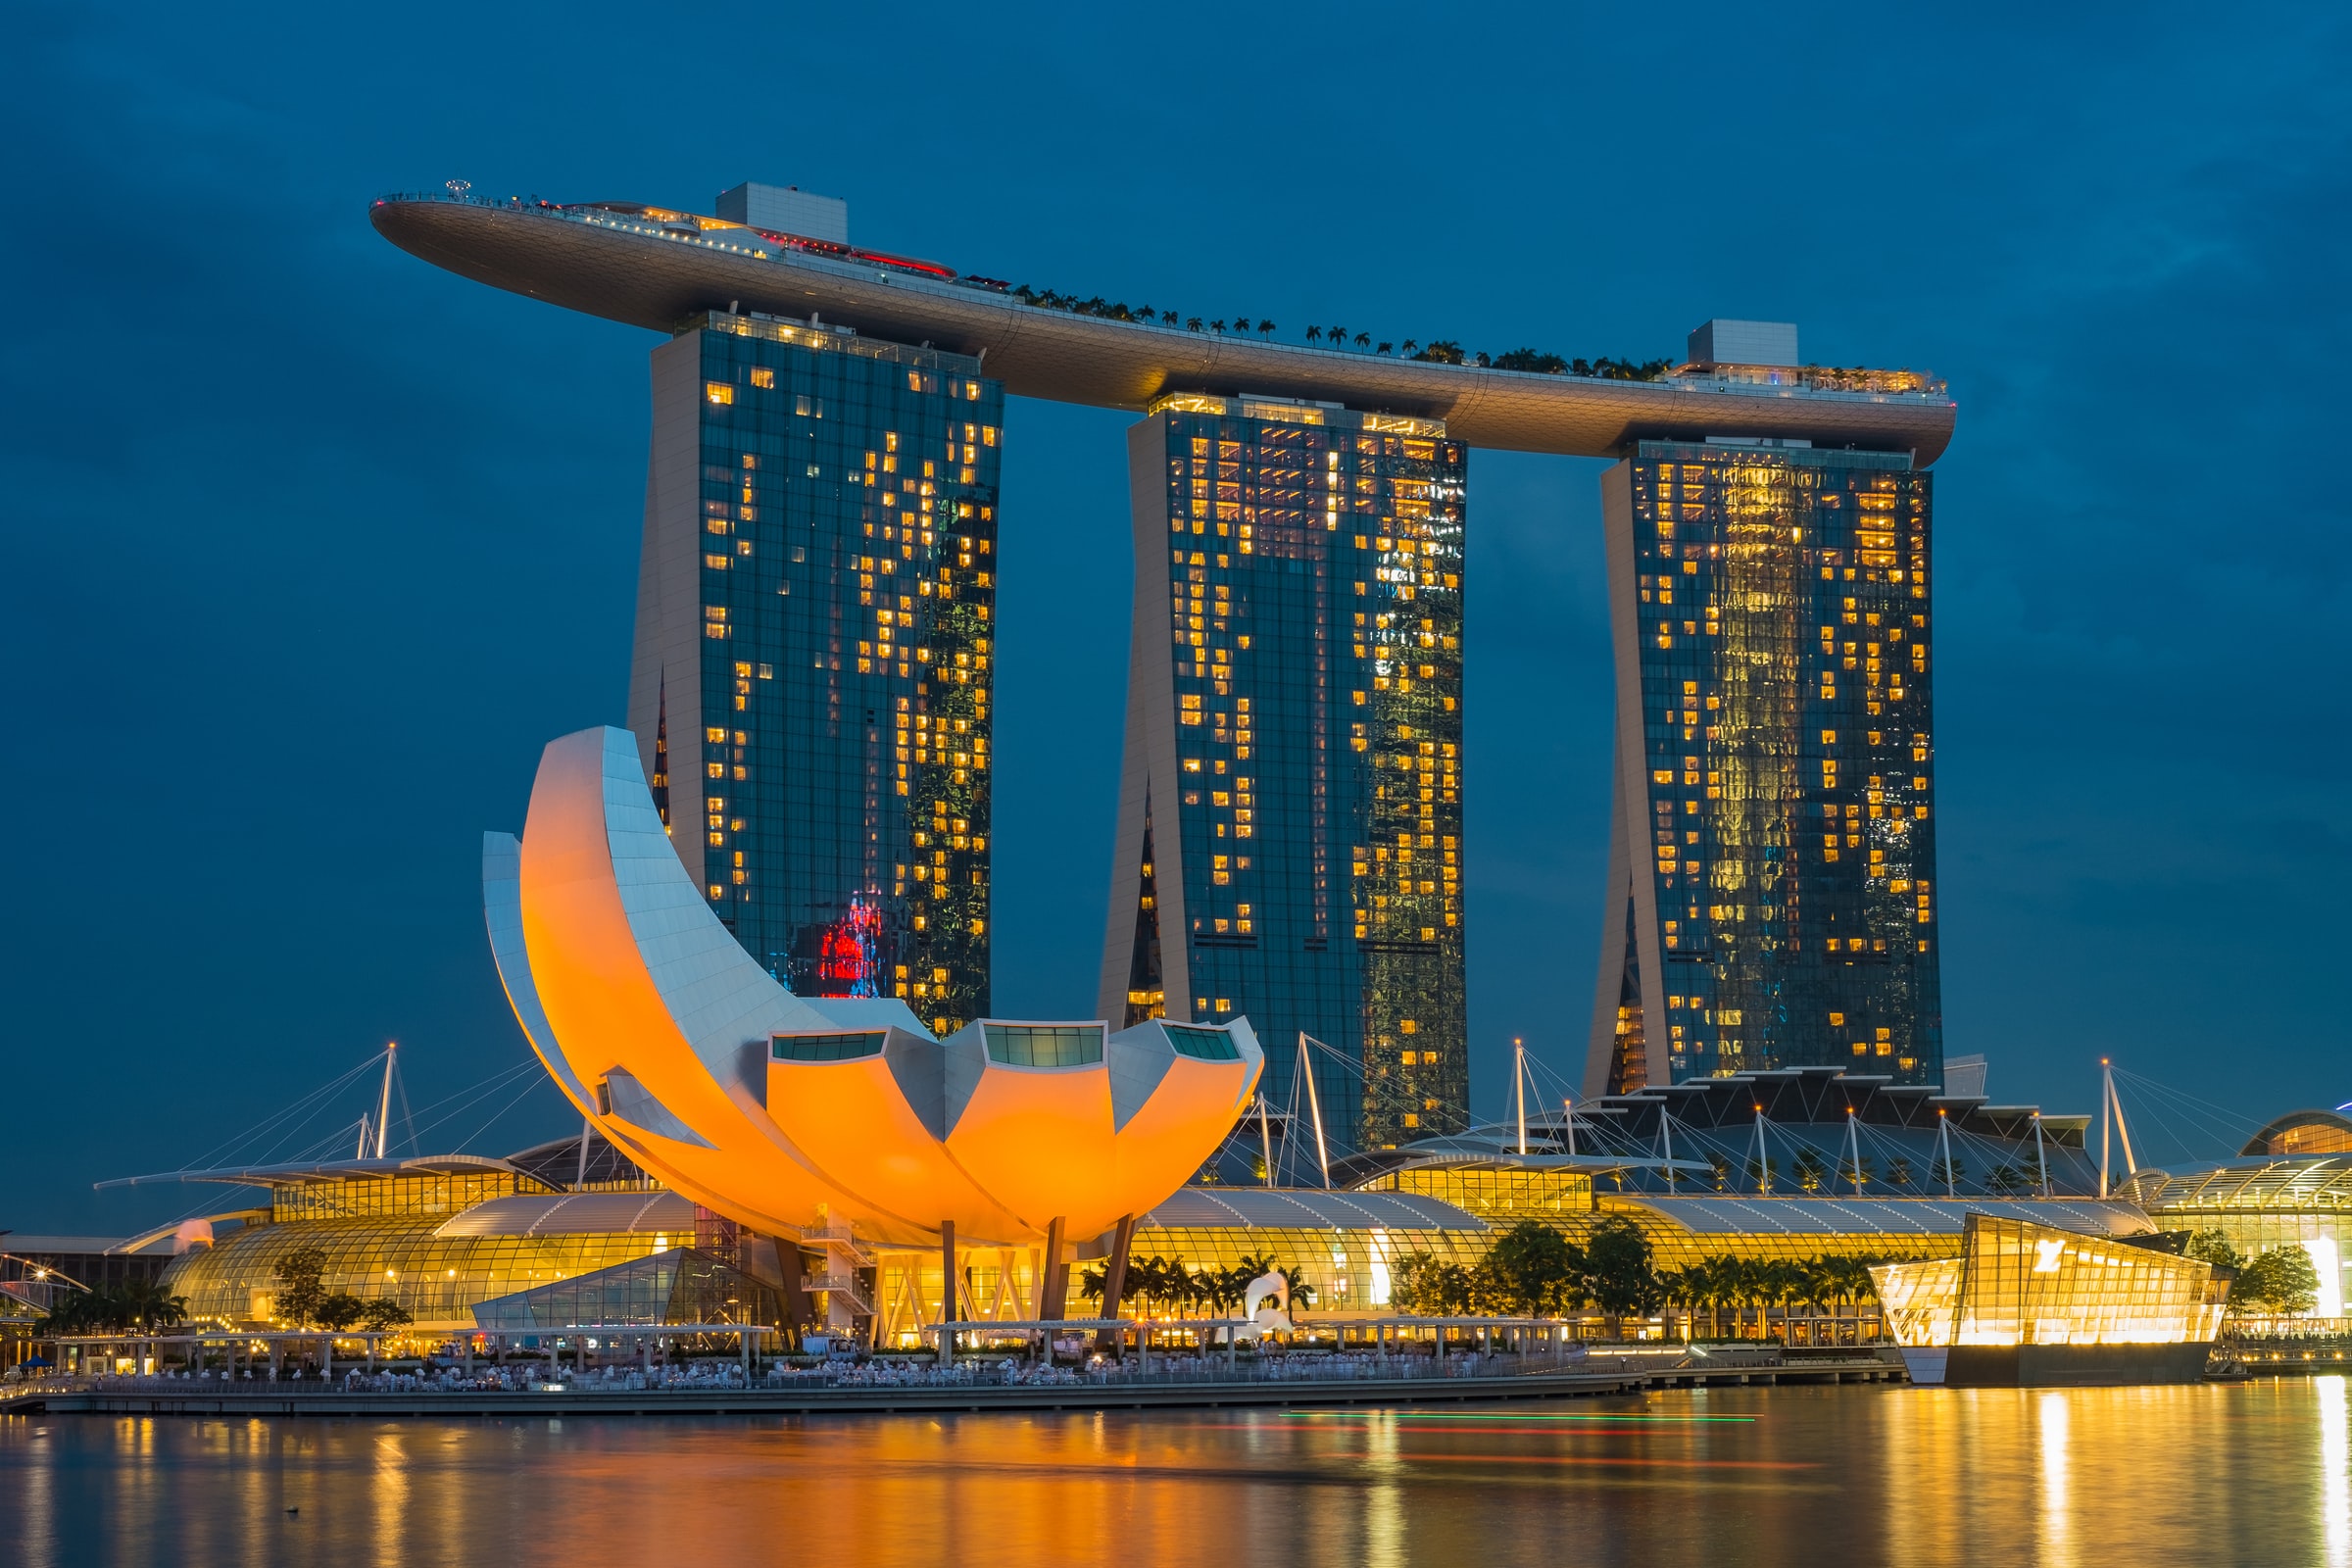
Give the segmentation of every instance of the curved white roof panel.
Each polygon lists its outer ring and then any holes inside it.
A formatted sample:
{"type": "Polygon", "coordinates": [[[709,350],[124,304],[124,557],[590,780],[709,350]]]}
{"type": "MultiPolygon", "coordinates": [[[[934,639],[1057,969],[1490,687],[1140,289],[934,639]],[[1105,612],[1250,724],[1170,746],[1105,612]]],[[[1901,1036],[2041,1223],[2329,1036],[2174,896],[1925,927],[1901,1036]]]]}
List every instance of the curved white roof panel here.
{"type": "Polygon", "coordinates": [[[599,1192],[550,1196],[517,1196],[489,1200],[450,1218],[433,1232],[438,1237],[538,1236],[603,1234],[666,1234],[684,1244],[691,1242],[695,1229],[694,1204],[682,1196],[666,1191],[645,1192],[599,1192]]]}

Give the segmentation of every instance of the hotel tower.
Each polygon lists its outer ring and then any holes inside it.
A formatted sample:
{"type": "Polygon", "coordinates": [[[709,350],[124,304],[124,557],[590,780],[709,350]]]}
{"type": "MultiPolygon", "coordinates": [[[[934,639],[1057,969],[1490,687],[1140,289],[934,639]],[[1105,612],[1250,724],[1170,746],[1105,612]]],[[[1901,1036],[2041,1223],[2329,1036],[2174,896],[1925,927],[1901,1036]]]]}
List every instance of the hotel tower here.
{"type": "Polygon", "coordinates": [[[1331,405],[1268,398],[1168,395],[1128,432],[1136,577],[1122,784],[1099,1007],[1116,1025],[1155,1016],[1208,1023],[1246,1015],[1267,1050],[1270,1100],[1305,1114],[1310,1106],[1297,1079],[1301,1032],[1331,1049],[1313,1056],[1315,1097],[1334,1150],[1390,1147],[1463,1126],[1467,1097],[1462,911],[1464,450],[1437,419],[1358,414],[1331,405]]]}
{"type": "MultiPolygon", "coordinates": [[[[1842,1066],[1920,1086],[1942,1082],[1935,847],[1931,570],[1932,480],[1907,452],[1815,447],[1805,440],[1727,436],[1633,442],[1601,482],[1617,688],[1613,817],[1599,979],[1588,1049],[1587,1093],[1623,1093],[1661,1083],[1791,1066],[1842,1066]]],[[[1692,365],[1726,381],[1799,385],[1793,326],[1717,321],[1691,335],[1692,365]]],[[[1846,375],[1862,390],[1907,391],[1904,372],[1807,372],[1803,385],[1846,375]]]]}
{"type": "Polygon", "coordinates": [[[1951,441],[1957,406],[1933,376],[1802,365],[1790,325],[1714,319],[1678,367],[1493,362],[1351,351],[1340,336],[1285,343],[850,244],[846,205],[784,186],[740,185],[708,216],[643,203],[485,196],[457,181],[374,200],[369,220],[393,244],[473,280],[655,332],[655,429],[629,717],[680,858],[748,952],[800,995],[904,998],[928,1025],[950,1031],[988,1008],[989,780],[1000,413],[1005,393],[1128,411],[1137,581],[1122,789],[1099,1003],[1105,1019],[1250,1020],[1268,1049],[1272,1100],[1309,1108],[1295,1077],[1300,1034],[1321,1041],[1313,1097],[1334,1148],[1382,1148],[1455,1129],[1464,1121],[1462,622],[1463,469],[1470,447],[1601,458],[1617,695],[1614,824],[1584,1088],[1597,1095],[1760,1068],[1857,1064],[1906,1090],[1942,1081],[1930,670],[1931,467],[1951,441]]]}
{"type": "Polygon", "coordinates": [[[943,1036],[988,1010],[990,783],[997,509],[1003,392],[971,357],[869,339],[835,325],[764,315],[703,312],[652,353],[654,419],[629,707],[645,768],[678,856],[745,950],[799,997],[899,997],[943,1036]]]}

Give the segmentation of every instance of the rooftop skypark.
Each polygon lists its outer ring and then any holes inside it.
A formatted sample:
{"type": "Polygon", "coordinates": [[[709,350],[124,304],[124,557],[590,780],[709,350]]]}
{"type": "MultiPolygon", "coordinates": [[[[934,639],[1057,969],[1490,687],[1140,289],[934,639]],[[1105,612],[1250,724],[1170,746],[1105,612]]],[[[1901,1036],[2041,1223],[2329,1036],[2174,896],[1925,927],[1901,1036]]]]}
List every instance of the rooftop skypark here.
{"type": "Polygon", "coordinates": [[[850,326],[864,334],[973,355],[1011,394],[1140,411],[1167,392],[1262,393],[1340,402],[1356,409],[1442,418],[1466,445],[1585,456],[1613,456],[1630,440],[1741,435],[1909,454],[1923,467],[1942,455],[1957,414],[1941,383],[1916,372],[1732,363],[1579,362],[1530,348],[1481,356],[1446,340],[1384,355],[1368,333],[1321,325],[1306,343],[1274,342],[1268,321],[1239,317],[1171,316],[1032,290],[936,264],[672,210],[618,202],[568,206],[531,198],[477,198],[459,180],[450,191],[387,195],[371,205],[371,222],[394,244],[460,274],[574,310],[665,332],[699,312],[751,311],[850,326]]]}

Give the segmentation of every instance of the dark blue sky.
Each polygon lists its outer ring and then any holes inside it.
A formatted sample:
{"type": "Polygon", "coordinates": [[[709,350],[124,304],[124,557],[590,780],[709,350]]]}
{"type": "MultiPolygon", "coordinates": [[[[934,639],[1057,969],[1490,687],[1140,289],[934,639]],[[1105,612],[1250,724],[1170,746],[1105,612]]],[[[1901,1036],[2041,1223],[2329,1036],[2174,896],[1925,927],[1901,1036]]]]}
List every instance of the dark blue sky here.
{"type": "MultiPolygon", "coordinates": [[[[1950,379],[1962,423],[1937,477],[1937,686],[1947,1050],[1989,1054],[1995,1095],[2088,1110],[2100,1054],[2251,1114],[2352,1098],[2343,1000],[2347,872],[2346,518],[2349,37],[2329,7],[2037,9],[1986,24],[1980,8],[1573,8],[1274,11],[870,7],[216,10],[22,4],[9,13],[0,401],[0,638],[9,821],[0,997],[0,1228],[120,1231],[230,1192],[91,1194],[94,1179],[182,1164],[396,1036],[419,1105],[522,1058],[480,931],[478,832],[518,827],[538,749],[554,734],[621,718],[644,471],[648,335],[474,286],[391,249],[366,223],[369,196],[466,176],[481,190],[693,206],[747,176],[842,195],[860,241],[1058,290],[1501,348],[1665,358],[1709,315],[1795,320],[1814,360],[1930,368],[1950,379]]],[[[1476,1099],[1499,1109],[1510,1035],[1573,1073],[1591,1002],[1606,824],[1609,694],[1595,463],[1477,453],[1471,463],[1469,923],[1476,1099]]],[[[996,1003],[1031,1016],[1091,1010],[1117,762],[1129,569],[1118,414],[1017,401],[1007,415],[996,854],[996,1003]]],[[[502,1094],[425,1139],[497,1152],[564,1129],[563,1102],[543,1085],[479,1133],[502,1094]]]]}

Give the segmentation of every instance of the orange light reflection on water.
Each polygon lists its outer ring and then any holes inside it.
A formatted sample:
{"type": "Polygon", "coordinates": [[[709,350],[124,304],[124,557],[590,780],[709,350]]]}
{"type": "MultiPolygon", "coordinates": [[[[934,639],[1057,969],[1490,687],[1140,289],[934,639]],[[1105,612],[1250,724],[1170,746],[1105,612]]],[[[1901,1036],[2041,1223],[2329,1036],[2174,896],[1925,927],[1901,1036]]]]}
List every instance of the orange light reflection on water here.
{"type": "Polygon", "coordinates": [[[1275,1560],[1290,1568],[1415,1563],[1585,1564],[2278,1561],[2352,1567],[2352,1412],[2340,1377],[2238,1386],[2065,1391],[1764,1388],[1557,1405],[1558,1414],[1676,1417],[1609,1423],[1526,1421],[1537,1406],[1292,1420],[1280,1412],[951,1414],[811,1419],[258,1420],[0,1417],[0,1512],[11,1520],[11,1562],[647,1564],[1047,1564],[1116,1557],[1124,1568],[1275,1560]]]}

